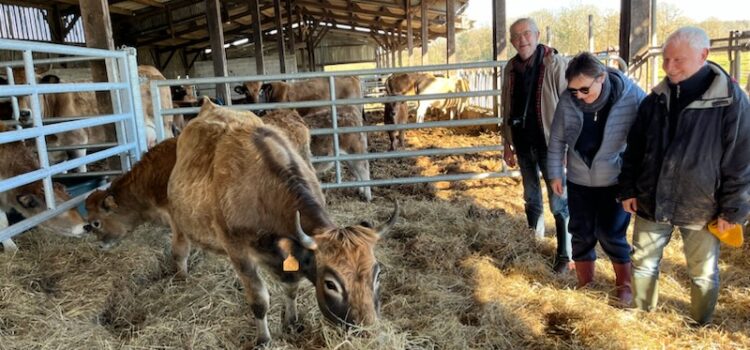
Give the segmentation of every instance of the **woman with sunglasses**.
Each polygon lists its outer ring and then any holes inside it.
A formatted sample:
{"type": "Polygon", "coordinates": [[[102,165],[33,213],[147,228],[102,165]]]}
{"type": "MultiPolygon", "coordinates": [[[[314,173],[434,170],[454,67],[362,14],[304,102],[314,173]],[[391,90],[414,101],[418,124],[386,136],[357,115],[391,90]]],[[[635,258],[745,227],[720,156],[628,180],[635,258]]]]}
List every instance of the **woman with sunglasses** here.
{"type": "Polygon", "coordinates": [[[553,192],[563,196],[562,178],[567,164],[567,191],[570,216],[569,229],[572,235],[572,253],[580,289],[593,280],[596,256],[595,248],[598,241],[612,262],[616,276],[617,299],[622,306],[629,306],[632,301],[630,247],[625,236],[630,217],[616,200],[618,192],[617,181],[622,162],[621,156],[625,149],[628,132],[636,117],[639,104],[646,95],[643,90],[617,70],[606,67],[592,54],[585,52],[577,55],[569,63],[565,73],[568,84],[567,90],[561,95],[552,124],[548,154],[548,171],[551,179],[553,192]]]}

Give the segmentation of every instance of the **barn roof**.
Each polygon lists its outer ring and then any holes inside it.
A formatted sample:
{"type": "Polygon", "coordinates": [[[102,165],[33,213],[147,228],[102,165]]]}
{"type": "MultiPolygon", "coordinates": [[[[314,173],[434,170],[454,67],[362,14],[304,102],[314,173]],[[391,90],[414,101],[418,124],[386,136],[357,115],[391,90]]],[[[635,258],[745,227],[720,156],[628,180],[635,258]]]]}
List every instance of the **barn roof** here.
{"type": "MultiPolygon", "coordinates": [[[[407,23],[407,11],[411,11],[415,44],[421,40],[421,17],[426,16],[428,20],[428,39],[447,35],[445,0],[291,0],[291,19],[293,23],[306,23],[305,30],[316,30],[330,32],[344,32],[379,43],[386,42],[397,47],[404,46],[407,23]],[[428,11],[422,15],[421,1],[428,1],[428,11]]],[[[173,49],[202,50],[209,46],[209,35],[206,20],[205,0],[108,0],[116,41],[132,46],[162,49],[173,49]]],[[[247,38],[252,40],[253,21],[249,0],[220,0],[225,40],[230,42],[247,38]]],[[[19,0],[5,2],[44,8],[57,8],[63,15],[80,13],[77,0],[19,0]]],[[[261,27],[268,41],[275,41],[275,18],[273,0],[258,0],[261,14],[261,27]]],[[[469,0],[455,0],[456,17],[456,30],[460,31],[469,25],[461,15],[469,0]]],[[[288,18],[285,0],[281,0],[282,25],[286,26],[288,18]]]]}

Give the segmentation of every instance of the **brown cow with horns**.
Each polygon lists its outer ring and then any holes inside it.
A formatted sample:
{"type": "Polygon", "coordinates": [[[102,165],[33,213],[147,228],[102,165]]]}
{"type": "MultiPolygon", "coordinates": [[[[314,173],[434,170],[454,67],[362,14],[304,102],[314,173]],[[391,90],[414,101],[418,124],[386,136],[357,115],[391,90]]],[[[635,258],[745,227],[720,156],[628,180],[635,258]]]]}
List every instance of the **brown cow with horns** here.
{"type": "Polygon", "coordinates": [[[177,143],[177,160],[169,181],[168,192],[173,239],[173,256],[181,274],[186,274],[190,242],[216,252],[226,253],[242,281],[258,329],[257,344],[266,344],[271,338],[266,317],[269,307],[269,294],[258,272],[259,265],[264,267],[286,284],[285,326],[294,326],[297,321],[296,297],[300,279],[306,278],[313,283],[321,312],[330,321],[342,325],[369,324],[377,319],[379,311],[379,279],[380,266],[374,255],[374,244],[395,224],[399,210],[397,204],[388,222],[374,229],[365,224],[338,228],[325,210],[322,192],[314,173],[277,128],[265,125],[262,120],[251,113],[234,111],[205,101],[198,117],[186,126],[177,143]]]}

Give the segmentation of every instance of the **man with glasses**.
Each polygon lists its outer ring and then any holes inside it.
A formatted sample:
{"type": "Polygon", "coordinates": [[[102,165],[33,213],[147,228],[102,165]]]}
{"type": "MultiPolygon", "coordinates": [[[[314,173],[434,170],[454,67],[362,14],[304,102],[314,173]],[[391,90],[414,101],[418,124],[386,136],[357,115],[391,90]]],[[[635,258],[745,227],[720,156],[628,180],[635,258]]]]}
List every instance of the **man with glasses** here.
{"type": "Polygon", "coordinates": [[[709,222],[715,221],[720,232],[729,229],[732,225],[745,222],[750,209],[750,103],[738,84],[717,64],[707,61],[710,44],[709,38],[703,30],[695,27],[683,27],[671,34],[664,44],[662,65],[667,77],[652,90],[640,106],[637,118],[629,133],[620,176],[622,206],[636,217],[633,238],[633,290],[635,307],[648,311],[657,307],[659,271],[663,250],[670,240],[675,228],[679,229],[683,242],[691,288],[691,317],[699,325],[711,322],[719,292],[719,240],[706,229],[709,222]]]}
{"type": "Polygon", "coordinates": [[[550,180],[547,174],[547,147],[549,140],[549,132],[559,96],[566,88],[565,72],[567,61],[558,54],[556,50],[538,43],[540,33],[534,20],[530,18],[521,18],[510,26],[511,43],[517,51],[517,55],[510,59],[503,72],[501,115],[503,119],[504,159],[509,166],[515,166],[517,160],[523,180],[525,208],[528,224],[533,229],[537,239],[543,238],[545,229],[543,213],[543,202],[539,176],[540,170],[546,183],[550,208],[555,220],[557,245],[557,252],[553,268],[556,273],[563,273],[575,267],[571,262],[571,238],[567,228],[569,215],[565,195],[560,196],[554,193],[550,187],[550,180]]]}

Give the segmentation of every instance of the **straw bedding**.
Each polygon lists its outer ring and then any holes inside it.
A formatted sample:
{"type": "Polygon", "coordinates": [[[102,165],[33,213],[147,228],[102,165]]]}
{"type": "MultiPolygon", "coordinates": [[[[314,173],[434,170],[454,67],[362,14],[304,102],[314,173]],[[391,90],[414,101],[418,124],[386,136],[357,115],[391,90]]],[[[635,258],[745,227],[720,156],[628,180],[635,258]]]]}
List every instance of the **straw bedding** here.
{"type": "MultiPolygon", "coordinates": [[[[722,288],[713,326],[696,329],[688,325],[689,287],[679,234],[665,250],[660,286],[660,311],[646,314],[612,307],[614,276],[607,258],[599,258],[595,283],[585,290],[574,290],[575,275],[555,276],[549,267],[554,254],[553,221],[547,212],[548,235],[543,241],[535,241],[525,225],[521,187],[517,179],[497,179],[448,184],[409,185],[374,189],[375,200],[369,204],[358,201],[354,189],[327,192],[328,207],[335,221],[343,226],[365,219],[381,223],[391,211],[390,198],[398,198],[404,211],[392,235],[379,243],[376,253],[384,267],[381,283],[383,302],[381,320],[365,337],[346,333],[325,323],[317,309],[311,284],[305,283],[298,301],[305,328],[290,335],[282,330],[283,291],[278,283],[266,277],[271,295],[269,321],[273,338],[271,349],[683,349],[729,349],[750,348],[750,300],[747,249],[722,249],[722,288]]],[[[0,349],[236,349],[252,343],[256,330],[237,278],[226,258],[197,250],[189,258],[190,277],[183,281],[172,278],[168,228],[143,226],[112,251],[100,251],[91,240],[75,240],[31,231],[16,238],[21,251],[14,255],[0,253],[0,349]]],[[[419,173],[428,175],[497,169],[500,165],[497,155],[480,155],[380,161],[372,162],[373,179],[419,173]]],[[[477,131],[463,134],[441,129],[407,133],[411,147],[441,147],[496,142],[497,134],[477,131]]],[[[372,134],[370,148],[386,149],[387,137],[372,134]]]]}

